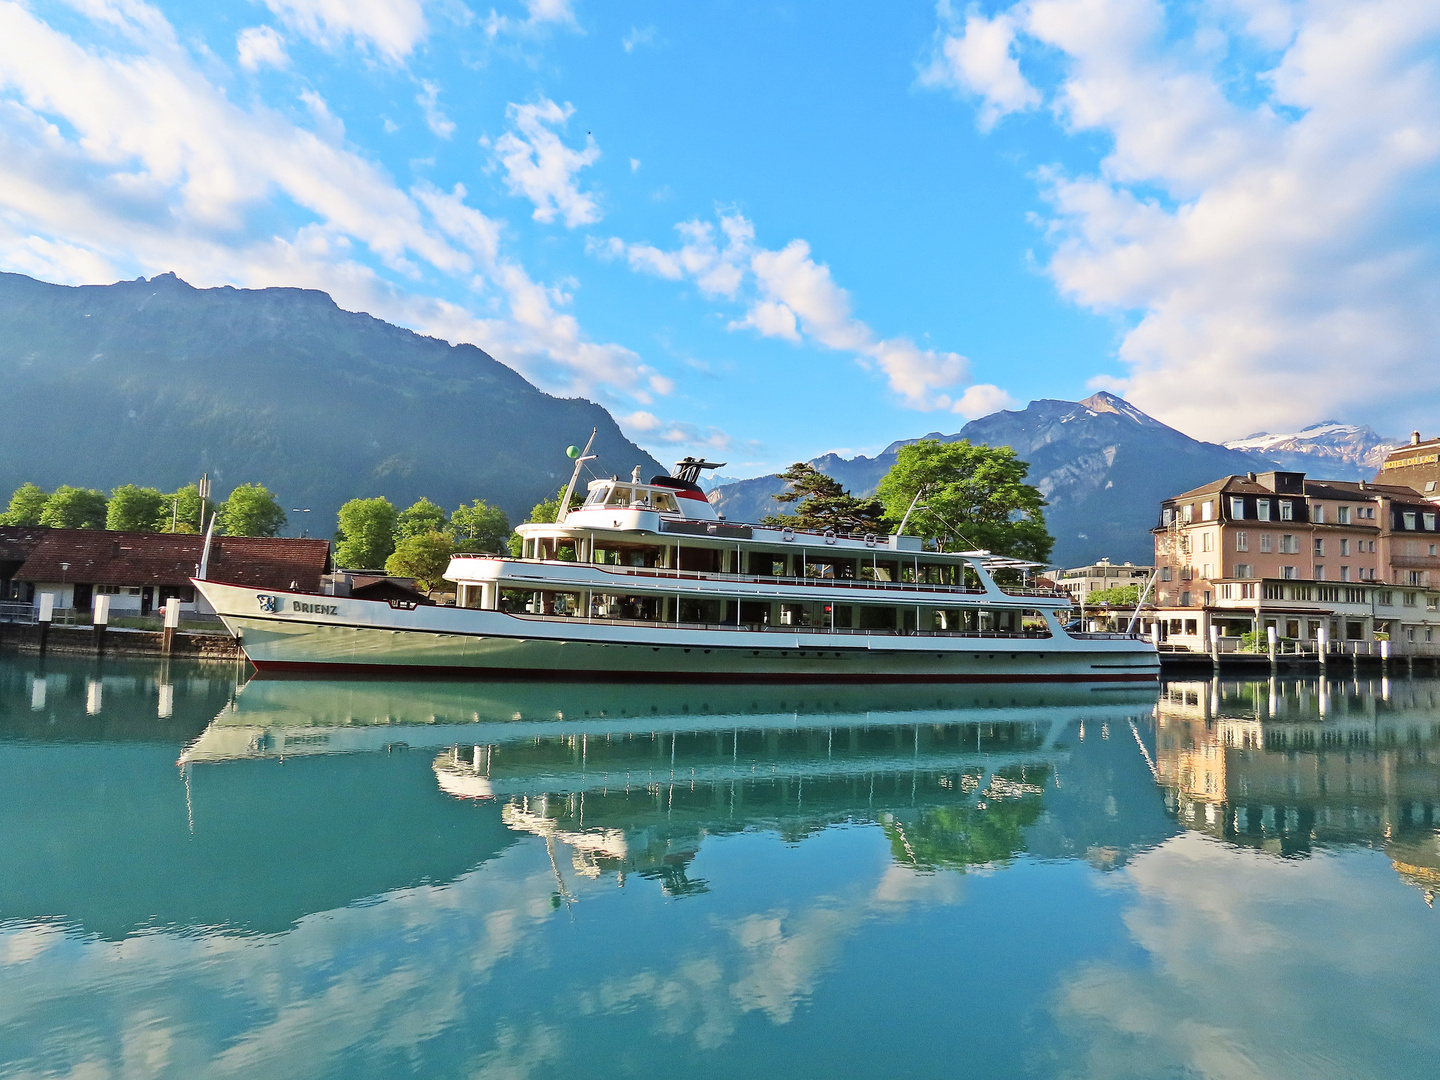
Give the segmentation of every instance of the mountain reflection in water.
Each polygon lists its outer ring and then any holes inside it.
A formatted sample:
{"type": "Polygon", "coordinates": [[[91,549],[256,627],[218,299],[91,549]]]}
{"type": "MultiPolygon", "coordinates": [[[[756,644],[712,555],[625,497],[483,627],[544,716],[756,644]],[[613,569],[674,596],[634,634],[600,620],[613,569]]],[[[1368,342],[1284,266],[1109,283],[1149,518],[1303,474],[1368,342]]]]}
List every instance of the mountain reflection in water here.
{"type": "Polygon", "coordinates": [[[1440,1047],[1417,990],[1440,956],[1429,891],[1440,879],[1435,808],[1440,796],[1440,681],[1193,681],[1148,688],[755,688],[248,679],[236,668],[5,657],[0,668],[0,1075],[348,1076],[536,1076],[560,1073],[871,1076],[896,1070],[937,1078],[961,1072],[1048,1076],[1424,1076],[1440,1047]],[[1383,1027],[1329,1022],[1357,992],[1389,1018],[1383,1027]]]}

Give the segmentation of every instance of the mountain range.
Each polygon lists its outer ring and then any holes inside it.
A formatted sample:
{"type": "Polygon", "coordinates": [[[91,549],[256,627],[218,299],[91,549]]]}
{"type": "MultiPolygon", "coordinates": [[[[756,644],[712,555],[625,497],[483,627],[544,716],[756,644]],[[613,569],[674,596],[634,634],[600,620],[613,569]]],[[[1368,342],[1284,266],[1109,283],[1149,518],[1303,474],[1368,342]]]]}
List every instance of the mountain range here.
{"type": "MultiPolygon", "coordinates": [[[[1372,478],[1384,454],[1375,447],[1388,444],[1369,429],[1337,424],[1320,425],[1292,435],[1256,434],[1235,447],[1196,440],[1160,422],[1113,394],[1101,392],[1079,402],[1045,399],[1033,401],[1024,410],[1002,411],[971,421],[956,434],[931,433],[922,437],[948,443],[962,439],[994,446],[1011,446],[1030,466],[1029,477],[1047,500],[1046,519],[1056,543],[1051,559],[1059,566],[1079,566],[1102,558],[1148,564],[1154,557],[1150,535],[1162,500],[1221,476],[1280,468],[1306,471],[1333,479],[1372,478]],[[1275,439],[1274,445],[1256,446],[1265,439],[1275,439]]],[[[859,496],[872,493],[904,445],[919,440],[901,440],[874,457],[824,455],[810,462],[859,496]]],[[[774,475],[718,486],[710,496],[720,512],[734,520],[754,520],[777,511],[773,497],[785,487],[774,475]]]]}
{"type": "Polygon", "coordinates": [[[499,506],[518,522],[538,500],[553,496],[572,471],[564,449],[597,429],[595,473],[663,472],[660,463],[624,437],[611,415],[592,401],[551,397],[473,345],[451,345],[339,307],[323,292],[291,288],[195,289],[172,274],[102,286],[62,287],[15,274],[0,274],[0,385],[4,386],[4,423],[0,425],[0,500],[25,480],[49,489],[62,483],[106,489],[128,482],[173,490],[209,471],[219,498],[240,482],[261,481],[277,494],[285,508],[310,508],[308,515],[291,514],[291,527],[329,535],[340,503],[354,497],[385,495],[402,508],[425,495],[449,509],[479,496],[499,506]]]}

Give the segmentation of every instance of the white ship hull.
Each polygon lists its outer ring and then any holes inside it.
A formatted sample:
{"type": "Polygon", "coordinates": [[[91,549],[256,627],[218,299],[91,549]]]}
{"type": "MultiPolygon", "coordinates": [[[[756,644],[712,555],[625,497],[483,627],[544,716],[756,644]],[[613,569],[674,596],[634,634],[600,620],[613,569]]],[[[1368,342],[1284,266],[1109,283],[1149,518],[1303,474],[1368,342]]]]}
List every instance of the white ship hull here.
{"type": "Polygon", "coordinates": [[[607,619],[541,618],[491,610],[423,606],[407,610],[381,601],[280,592],[258,593],[255,589],[197,580],[195,584],[234,635],[251,662],[262,671],[457,673],[500,678],[682,682],[1124,682],[1157,680],[1160,668],[1154,645],[1130,637],[1015,637],[950,634],[805,631],[779,627],[755,630],[630,623],[607,619]]]}

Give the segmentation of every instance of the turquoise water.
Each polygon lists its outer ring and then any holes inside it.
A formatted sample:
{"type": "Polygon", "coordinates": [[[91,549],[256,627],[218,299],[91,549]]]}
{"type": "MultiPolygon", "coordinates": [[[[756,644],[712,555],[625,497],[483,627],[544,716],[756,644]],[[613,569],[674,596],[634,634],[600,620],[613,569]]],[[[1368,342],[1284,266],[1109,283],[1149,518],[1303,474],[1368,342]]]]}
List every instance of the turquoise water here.
{"type": "Polygon", "coordinates": [[[1169,683],[1160,690],[656,688],[248,680],[237,667],[45,661],[8,654],[0,659],[0,1075],[8,1077],[525,1077],[558,1076],[1433,1077],[1440,1043],[1433,1007],[1440,929],[1428,890],[1440,882],[1440,682],[1169,683]]]}

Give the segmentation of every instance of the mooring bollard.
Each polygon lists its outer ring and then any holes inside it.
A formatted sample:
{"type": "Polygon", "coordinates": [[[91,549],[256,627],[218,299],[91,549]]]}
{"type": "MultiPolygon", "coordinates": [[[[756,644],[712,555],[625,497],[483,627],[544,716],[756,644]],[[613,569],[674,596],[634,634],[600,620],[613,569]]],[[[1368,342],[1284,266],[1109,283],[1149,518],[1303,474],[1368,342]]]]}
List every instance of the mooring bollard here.
{"type": "Polygon", "coordinates": [[[1318,658],[1322,673],[1325,672],[1328,659],[1328,628],[1323,624],[1318,628],[1317,643],[1318,658]]]}
{"type": "Polygon", "coordinates": [[[1380,642],[1380,651],[1382,663],[1382,672],[1388,674],[1390,655],[1390,642],[1388,639],[1380,642]]]}
{"type": "Polygon", "coordinates": [[[171,597],[167,602],[164,609],[164,626],[162,638],[162,654],[168,657],[171,651],[174,634],[179,625],[180,605],[178,598],[171,597]]]}
{"type": "Polygon", "coordinates": [[[41,593],[39,600],[38,621],[40,628],[39,653],[43,655],[46,651],[49,631],[53,616],[55,595],[51,593],[41,593]]]}
{"type": "Polygon", "coordinates": [[[1277,657],[1277,631],[1275,626],[1267,626],[1266,633],[1270,665],[1272,669],[1276,667],[1278,662],[1277,657]]]}
{"type": "Polygon", "coordinates": [[[1219,632],[1219,627],[1213,623],[1209,628],[1210,649],[1212,657],[1212,666],[1218,669],[1220,661],[1219,632]]]}
{"type": "Polygon", "coordinates": [[[111,595],[101,594],[93,597],[92,623],[97,657],[103,655],[106,631],[108,627],[108,619],[110,611],[111,595]]]}

